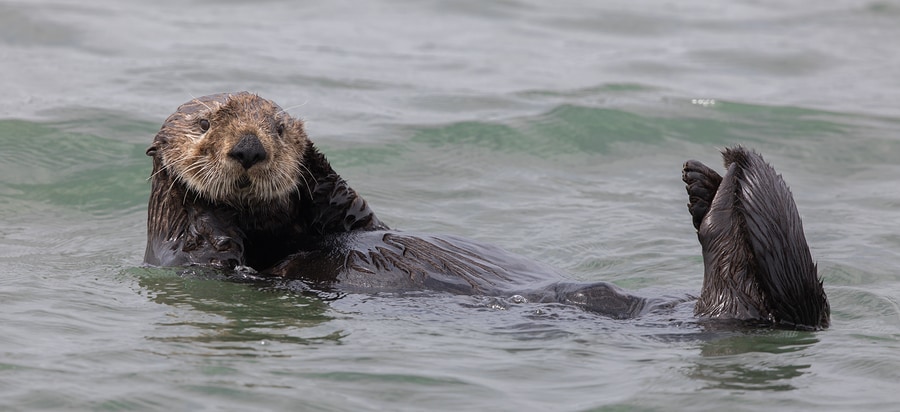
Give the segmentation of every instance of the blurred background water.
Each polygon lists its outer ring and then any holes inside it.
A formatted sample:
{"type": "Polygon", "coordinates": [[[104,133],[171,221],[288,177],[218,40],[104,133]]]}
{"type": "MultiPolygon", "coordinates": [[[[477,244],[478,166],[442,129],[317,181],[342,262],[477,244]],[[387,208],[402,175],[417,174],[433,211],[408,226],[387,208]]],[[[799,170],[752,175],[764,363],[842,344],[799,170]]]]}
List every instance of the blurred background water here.
{"type": "Polygon", "coordinates": [[[439,1],[97,1],[0,1],[0,403],[2,410],[613,410],[895,410],[900,372],[900,234],[900,144],[899,7],[895,2],[737,1],[439,1]],[[690,157],[718,166],[720,148],[739,143],[760,150],[792,187],[833,311],[833,326],[825,332],[706,332],[690,322],[690,307],[669,318],[615,321],[557,305],[518,304],[488,297],[351,295],[335,300],[249,285],[178,277],[173,271],[141,269],[150,161],[143,153],[166,115],[194,96],[237,90],[256,91],[307,121],[310,136],[385,222],[400,229],[458,234],[497,245],[560,268],[578,280],[607,280],[629,289],[697,292],[703,279],[700,252],[687,212],[679,167],[690,157]]]}

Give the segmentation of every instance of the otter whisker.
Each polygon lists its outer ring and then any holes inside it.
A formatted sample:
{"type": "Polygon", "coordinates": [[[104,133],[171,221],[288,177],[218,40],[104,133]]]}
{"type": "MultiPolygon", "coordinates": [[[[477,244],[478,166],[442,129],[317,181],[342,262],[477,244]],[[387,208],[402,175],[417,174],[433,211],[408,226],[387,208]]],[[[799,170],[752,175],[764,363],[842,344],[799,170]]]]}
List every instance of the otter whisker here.
{"type": "Polygon", "coordinates": [[[173,189],[177,181],[176,179],[173,179],[167,190],[165,192],[166,197],[170,196],[173,189]]]}
{"type": "Polygon", "coordinates": [[[290,110],[300,107],[304,106],[310,102],[310,99],[308,99],[302,103],[285,108],[280,110],[276,115],[287,114],[287,111],[290,110]]]}
{"type": "Polygon", "coordinates": [[[208,165],[207,161],[202,160],[198,160],[197,162],[182,170],[181,172],[184,174],[194,173],[200,171],[204,170],[208,165]]]}
{"type": "MultiPolygon", "coordinates": [[[[302,172],[302,171],[298,170],[298,176],[304,181],[304,185],[309,195],[310,199],[314,198],[313,193],[308,181],[302,172]]],[[[305,165],[299,162],[298,166],[304,169],[309,175],[311,177],[313,176],[312,171],[305,165]]]]}
{"type": "Polygon", "coordinates": [[[154,178],[161,173],[167,169],[166,165],[162,167],[160,167],[159,170],[156,171],[146,178],[147,181],[149,181],[154,178]]]}
{"type": "Polygon", "coordinates": [[[213,109],[211,107],[201,100],[198,99],[192,95],[193,101],[199,103],[205,107],[208,109],[206,110],[212,111],[213,109]]]}

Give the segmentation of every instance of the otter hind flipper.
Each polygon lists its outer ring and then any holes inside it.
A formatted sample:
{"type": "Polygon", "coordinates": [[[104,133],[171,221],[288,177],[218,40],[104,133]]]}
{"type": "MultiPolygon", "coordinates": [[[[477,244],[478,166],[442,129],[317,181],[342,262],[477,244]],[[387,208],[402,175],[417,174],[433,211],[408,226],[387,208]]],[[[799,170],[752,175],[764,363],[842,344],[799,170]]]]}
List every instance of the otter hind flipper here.
{"type": "Polygon", "coordinates": [[[706,215],[700,222],[698,234],[703,250],[705,269],[703,290],[694,311],[699,315],[708,317],[767,321],[782,326],[817,329],[828,327],[830,308],[803,232],[802,225],[792,194],[780,175],[757,153],[739,146],[722,151],[727,169],[706,215]]]}
{"type": "Polygon", "coordinates": [[[757,272],[756,277],[768,299],[768,308],[777,323],[802,327],[825,328],[829,323],[830,308],[804,234],[801,219],[791,192],[784,180],[758,153],[740,147],[725,150],[723,154],[726,164],[737,164],[743,173],[740,177],[739,208],[743,214],[751,249],[755,258],[757,272]]]}

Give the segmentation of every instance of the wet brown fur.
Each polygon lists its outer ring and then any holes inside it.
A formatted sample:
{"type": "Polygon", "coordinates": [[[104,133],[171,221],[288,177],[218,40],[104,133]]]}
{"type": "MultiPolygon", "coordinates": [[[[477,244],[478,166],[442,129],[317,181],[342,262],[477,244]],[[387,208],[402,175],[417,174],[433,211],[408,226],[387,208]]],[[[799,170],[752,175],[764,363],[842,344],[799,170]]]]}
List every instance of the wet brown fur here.
{"type": "Polygon", "coordinates": [[[148,242],[144,263],[163,266],[202,265],[229,267],[245,265],[267,269],[289,254],[320,241],[322,235],[356,229],[386,228],[374,215],[363,200],[333,170],[323,156],[308,139],[301,120],[292,118],[273,102],[245,92],[200,97],[187,102],[166,120],[146,153],[153,158],[152,186],[148,217],[148,242]],[[244,135],[255,135],[265,152],[265,158],[246,169],[229,154],[244,135]],[[204,122],[208,122],[208,130],[203,130],[204,122]]]}

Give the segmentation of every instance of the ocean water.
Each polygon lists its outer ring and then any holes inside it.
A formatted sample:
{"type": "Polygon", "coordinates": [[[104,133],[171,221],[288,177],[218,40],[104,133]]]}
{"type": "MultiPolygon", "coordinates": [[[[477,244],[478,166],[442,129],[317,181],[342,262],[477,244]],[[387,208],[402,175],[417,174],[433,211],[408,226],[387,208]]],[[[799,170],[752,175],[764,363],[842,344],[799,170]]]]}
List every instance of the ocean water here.
{"type": "Polygon", "coordinates": [[[0,410],[307,410],[311,411],[422,410],[566,411],[675,410],[897,410],[900,365],[900,98],[899,7],[895,2],[737,1],[416,1],[92,1],[0,1],[0,387],[0,410]],[[180,277],[173,271],[142,268],[150,161],[143,153],[166,116],[191,97],[239,89],[256,92],[306,120],[310,136],[385,222],[398,229],[455,234],[494,244],[554,266],[581,281],[604,280],[649,294],[697,293],[703,280],[700,249],[688,215],[680,167],[690,157],[719,166],[719,149],[737,143],[759,150],[791,186],[833,311],[831,328],[824,331],[706,331],[692,322],[689,306],[666,318],[611,320],[560,305],[521,304],[502,298],[432,294],[317,296],[252,285],[180,277]]]}

